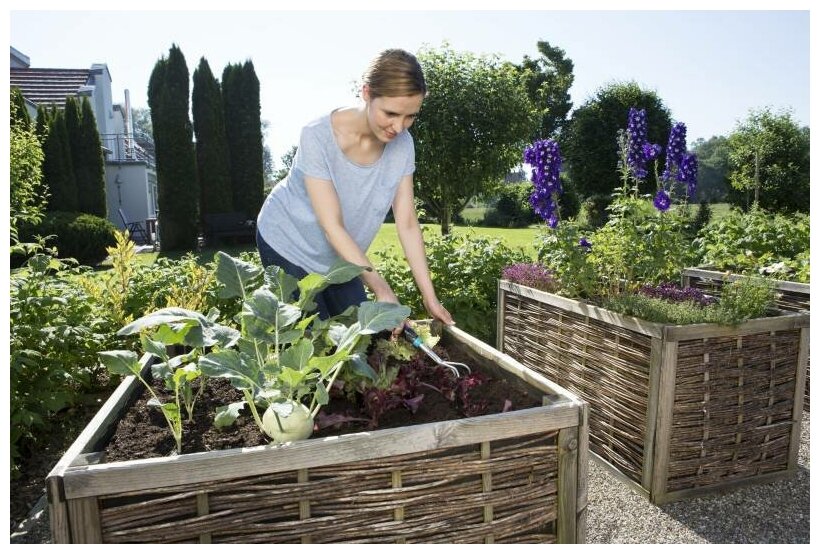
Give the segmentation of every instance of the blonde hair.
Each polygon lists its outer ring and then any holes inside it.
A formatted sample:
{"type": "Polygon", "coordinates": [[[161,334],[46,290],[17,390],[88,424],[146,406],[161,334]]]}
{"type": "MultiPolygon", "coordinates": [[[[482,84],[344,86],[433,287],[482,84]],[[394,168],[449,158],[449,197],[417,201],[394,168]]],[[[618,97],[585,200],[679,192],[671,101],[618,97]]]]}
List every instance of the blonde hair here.
{"type": "Polygon", "coordinates": [[[426,95],[427,90],[422,68],[414,55],[402,49],[388,49],[381,52],[371,61],[363,75],[363,84],[368,86],[372,98],[384,96],[412,96],[418,94],[426,95]]]}

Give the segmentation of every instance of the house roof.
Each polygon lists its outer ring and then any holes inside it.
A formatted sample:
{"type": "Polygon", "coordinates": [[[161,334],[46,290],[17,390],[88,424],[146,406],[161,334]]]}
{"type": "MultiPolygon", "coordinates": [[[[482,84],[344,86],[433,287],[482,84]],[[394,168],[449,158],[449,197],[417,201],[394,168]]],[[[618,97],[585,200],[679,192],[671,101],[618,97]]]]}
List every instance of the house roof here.
{"type": "Polygon", "coordinates": [[[55,104],[63,107],[66,97],[71,96],[77,96],[81,88],[88,84],[92,71],[88,69],[25,68],[10,68],[10,86],[19,88],[26,99],[36,104],[55,104]]]}

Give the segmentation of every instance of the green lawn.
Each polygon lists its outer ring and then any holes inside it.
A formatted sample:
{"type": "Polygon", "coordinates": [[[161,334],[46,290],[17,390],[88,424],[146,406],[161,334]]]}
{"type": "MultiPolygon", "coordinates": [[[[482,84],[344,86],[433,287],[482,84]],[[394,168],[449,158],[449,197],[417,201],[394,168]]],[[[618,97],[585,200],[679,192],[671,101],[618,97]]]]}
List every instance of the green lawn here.
{"type": "MultiPolygon", "coordinates": [[[[513,249],[521,248],[532,257],[535,257],[534,241],[538,230],[536,226],[520,229],[492,228],[463,226],[453,226],[451,232],[463,235],[471,232],[476,236],[483,236],[491,238],[500,238],[504,244],[513,249]]],[[[368,255],[375,264],[379,260],[375,253],[383,249],[393,249],[397,252],[402,252],[395,225],[391,223],[384,223],[368,251],[368,255]]],[[[440,237],[440,224],[422,224],[428,229],[427,233],[433,233],[440,237]]]]}
{"type": "MultiPolygon", "coordinates": [[[[514,249],[521,248],[534,259],[536,254],[534,243],[539,227],[535,225],[527,228],[514,229],[464,226],[453,226],[453,232],[460,234],[472,232],[477,236],[484,236],[492,238],[499,238],[509,247],[514,249]]],[[[401,249],[394,223],[384,223],[368,251],[368,255],[374,263],[379,262],[376,252],[386,248],[394,249],[399,254],[401,249]]],[[[212,261],[217,250],[223,250],[229,254],[235,256],[244,251],[255,251],[255,243],[240,245],[222,245],[217,248],[205,248],[196,255],[200,262],[212,261]]],[[[160,256],[172,258],[181,258],[186,252],[172,252],[166,253],[146,252],[137,255],[138,262],[150,266],[160,256]]],[[[729,204],[725,203],[711,204],[713,212],[712,220],[719,220],[729,213],[729,204]]],[[[483,217],[483,213],[486,208],[468,208],[462,213],[467,220],[473,220],[483,217]]],[[[422,224],[433,233],[440,235],[440,226],[436,224],[422,224]]],[[[101,269],[110,269],[110,262],[103,262],[101,269]]],[[[696,209],[696,205],[691,208],[696,209]]]]}

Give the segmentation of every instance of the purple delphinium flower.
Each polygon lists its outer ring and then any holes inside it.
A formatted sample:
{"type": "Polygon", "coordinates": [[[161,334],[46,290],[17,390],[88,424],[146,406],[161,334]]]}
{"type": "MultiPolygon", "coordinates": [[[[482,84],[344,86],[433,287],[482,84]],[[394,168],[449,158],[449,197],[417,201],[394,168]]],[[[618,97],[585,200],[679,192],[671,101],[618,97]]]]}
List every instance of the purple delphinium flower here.
{"type": "Polygon", "coordinates": [[[681,122],[677,122],[672,128],[670,132],[666,152],[666,160],[665,169],[662,177],[664,182],[668,182],[675,177],[680,166],[682,158],[686,152],[686,125],[681,122]]]}
{"type": "Polygon", "coordinates": [[[535,186],[529,198],[530,204],[537,215],[546,221],[551,228],[555,228],[558,223],[558,206],[557,199],[562,193],[559,174],[562,164],[562,160],[558,143],[550,139],[537,141],[524,150],[524,161],[533,167],[531,180],[535,186]]]}
{"type": "Polygon", "coordinates": [[[645,154],[645,146],[647,143],[647,131],[646,110],[630,107],[627,126],[627,165],[635,180],[642,180],[646,178],[647,174],[646,166],[647,158],[645,154]]]}
{"type": "Polygon", "coordinates": [[[518,263],[505,267],[502,271],[502,278],[512,282],[547,291],[554,291],[558,287],[553,273],[548,269],[540,264],[532,263],[518,263]]]}
{"type": "Polygon", "coordinates": [[[663,189],[659,189],[653,201],[654,206],[660,211],[663,212],[667,211],[670,207],[671,203],[671,198],[667,191],[663,189]]]}
{"type": "Polygon", "coordinates": [[[587,237],[582,237],[579,241],[579,246],[587,250],[587,251],[591,250],[592,244],[588,239],[587,237]]]}
{"type": "Polygon", "coordinates": [[[660,145],[647,142],[643,146],[643,153],[644,157],[647,162],[655,160],[662,152],[662,148],[660,145]]]}
{"type": "Polygon", "coordinates": [[[687,188],[687,195],[690,199],[694,199],[696,189],[697,181],[698,163],[695,154],[691,153],[687,153],[682,156],[676,178],[680,182],[686,184],[687,188]]]}
{"type": "Polygon", "coordinates": [[[682,287],[673,283],[663,283],[657,286],[645,285],[639,289],[639,294],[644,296],[662,299],[675,302],[683,302],[690,301],[698,304],[702,306],[707,306],[716,303],[716,298],[705,293],[701,290],[690,287],[682,287]]]}

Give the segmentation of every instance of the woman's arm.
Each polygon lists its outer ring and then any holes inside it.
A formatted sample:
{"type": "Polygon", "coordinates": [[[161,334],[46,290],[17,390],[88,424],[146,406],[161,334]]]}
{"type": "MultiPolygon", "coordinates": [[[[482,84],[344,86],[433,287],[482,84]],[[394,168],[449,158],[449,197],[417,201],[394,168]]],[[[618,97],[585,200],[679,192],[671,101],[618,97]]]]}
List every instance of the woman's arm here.
{"type": "MultiPolygon", "coordinates": [[[[339,198],[331,181],[305,176],[305,186],[318,221],[329,243],[340,257],[347,261],[358,265],[372,268],[373,265],[345,228],[339,198]]],[[[365,284],[374,294],[377,301],[400,303],[389,285],[382,276],[374,270],[364,272],[361,277],[365,284]]]]}
{"type": "Polygon", "coordinates": [[[441,304],[438,300],[430,277],[422,235],[415,210],[412,174],[404,176],[397,190],[393,203],[393,212],[400,241],[415,281],[419,289],[425,308],[429,315],[449,325],[454,323],[451,315],[441,304]]]}

